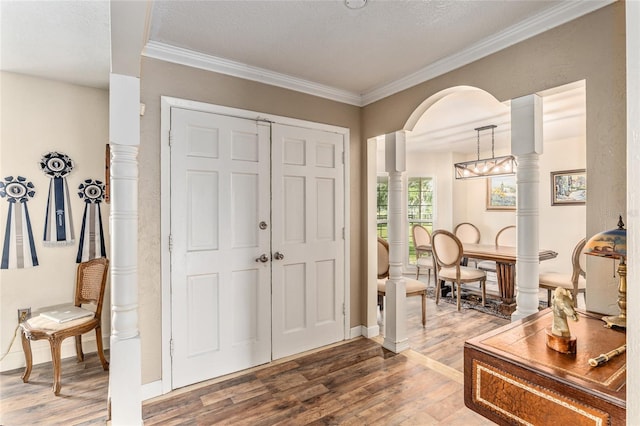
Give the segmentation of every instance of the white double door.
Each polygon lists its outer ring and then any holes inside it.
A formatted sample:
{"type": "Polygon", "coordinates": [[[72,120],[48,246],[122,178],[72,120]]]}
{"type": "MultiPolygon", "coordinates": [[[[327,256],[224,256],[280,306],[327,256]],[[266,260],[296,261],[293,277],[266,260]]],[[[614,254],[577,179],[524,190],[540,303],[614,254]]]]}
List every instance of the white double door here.
{"type": "Polygon", "coordinates": [[[257,121],[173,107],[171,111],[171,260],[172,387],[176,388],[247,368],[344,339],[344,206],[343,135],[325,131],[257,121]]]}

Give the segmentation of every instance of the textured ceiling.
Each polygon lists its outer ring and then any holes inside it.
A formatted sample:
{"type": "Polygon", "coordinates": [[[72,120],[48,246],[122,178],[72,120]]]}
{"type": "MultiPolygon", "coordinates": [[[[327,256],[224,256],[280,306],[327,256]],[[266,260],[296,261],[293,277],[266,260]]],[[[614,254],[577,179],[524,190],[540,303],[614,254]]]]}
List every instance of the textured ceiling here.
{"type": "Polygon", "coordinates": [[[155,41],[258,67],[351,92],[361,94],[404,77],[437,61],[444,59],[533,15],[557,6],[558,1],[390,1],[370,0],[363,9],[349,10],[342,1],[325,0],[321,1],[233,1],[198,2],[156,1],[154,5],[149,39],[155,41]]]}
{"type": "MultiPolygon", "coordinates": [[[[190,55],[198,60],[196,65],[226,61],[224,70],[213,70],[282,86],[358,105],[365,104],[454,68],[608,4],[614,0],[597,0],[586,2],[552,0],[520,1],[493,0],[479,1],[369,0],[364,8],[352,11],[340,0],[256,1],[172,1],[147,1],[150,6],[147,52],[151,44],[170,51],[172,58],[161,58],[178,62],[190,55]],[[242,75],[246,69],[252,70],[252,76],[242,75]]],[[[110,61],[109,0],[26,1],[0,0],[1,37],[0,69],[95,87],[108,88],[110,61]]],[[[118,5],[139,4],[142,0],[117,0],[118,5]]]]}

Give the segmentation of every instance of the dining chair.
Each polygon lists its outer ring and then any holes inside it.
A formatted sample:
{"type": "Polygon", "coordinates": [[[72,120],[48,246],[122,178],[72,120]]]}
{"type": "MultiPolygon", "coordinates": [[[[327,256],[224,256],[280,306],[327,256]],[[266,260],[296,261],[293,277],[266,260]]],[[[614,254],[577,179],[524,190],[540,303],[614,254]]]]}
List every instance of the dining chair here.
{"type": "Polygon", "coordinates": [[[429,247],[431,243],[431,236],[428,230],[422,225],[417,224],[412,226],[412,237],[416,255],[416,279],[419,279],[420,269],[426,269],[428,274],[427,285],[428,286],[430,282],[431,272],[433,268],[433,259],[431,253],[431,249],[429,247]]]}
{"type": "MultiPolygon", "coordinates": [[[[471,223],[467,222],[462,222],[457,225],[454,229],[454,233],[457,238],[463,243],[477,244],[480,242],[481,236],[479,229],[471,223]]],[[[477,265],[478,261],[474,259],[468,259],[467,257],[462,257],[462,265],[467,267],[469,260],[470,260],[477,265]]]]}
{"type": "MultiPolygon", "coordinates": [[[[379,237],[378,238],[378,279],[377,283],[378,293],[378,305],[382,311],[383,309],[383,299],[386,293],[386,282],[389,276],[389,245],[387,241],[379,237]]],[[[426,308],[427,286],[426,284],[420,281],[409,278],[403,278],[405,283],[406,295],[407,297],[416,296],[422,297],[422,322],[423,328],[426,324],[426,308]]]]}
{"type": "MultiPolygon", "coordinates": [[[[507,226],[499,230],[495,238],[495,247],[505,246],[516,247],[516,236],[517,238],[516,226],[512,225],[511,226],[507,226]]],[[[495,261],[485,260],[478,262],[477,268],[483,270],[487,272],[496,272],[496,265],[495,261]]]]}
{"type": "Polygon", "coordinates": [[[543,272],[539,274],[539,287],[547,290],[547,303],[550,307],[551,299],[551,293],[555,288],[560,287],[567,289],[572,292],[574,307],[577,307],[577,297],[579,293],[583,293],[586,299],[586,272],[584,267],[586,255],[583,254],[583,250],[586,243],[586,239],[582,239],[576,245],[573,250],[571,258],[572,260],[572,273],[543,272]]]}
{"type": "Polygon", "coordinates": [[[434,257],[436,267],[435,276],[437,285],[436,290],[436,305],[439,301],[442,282],[452,282],[452,289],[456,292],[458,312],[461,307],[461,284],[472,282],[480,282],[482,298],[481,302],[484,307],[486,296],[486,273],[478,269],[462,266],[460,262],[463,256],[463,247],[461,241],[451,232],[444,230],[437,230],[432,233],[432,253],[434,257]]]}
{"type": "Polygon", "coordinates": [[[76,319],[61,323],[47,318],[41,315],[35,316],[20,323],[22,343],[25,356],[26,365],[22,380],[27,384],[32,368],[32,360],[31,341],[45,339],[49,341],[53,366],[53,391],[56,396],[60,394],[61,384],[61,346],[64,339],[71,336],[75,337],[76,354],[78,362],[84,361],[81,338],[82,334],[95,330],[98,354],[104,370],[107,371],[109,365],[104,355],[102,340],[101,317],[109,262],[108,258],[98,258],[77,264],[75,298],[74,305],[79,307],[90,304],[95,305],[93,316],[76,319]]]}

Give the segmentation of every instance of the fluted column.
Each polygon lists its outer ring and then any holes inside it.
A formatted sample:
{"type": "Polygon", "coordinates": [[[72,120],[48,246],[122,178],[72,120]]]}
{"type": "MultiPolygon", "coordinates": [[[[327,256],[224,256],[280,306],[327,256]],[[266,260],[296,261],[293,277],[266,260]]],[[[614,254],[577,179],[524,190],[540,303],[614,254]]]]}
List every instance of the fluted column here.
{"type": "Polygon", "coordinates": [[[520,319],[532,314],[538,312],[539,235],[539,156],[542,152],[543,141],[542,136],[542,101],[538,95],[528,95],[511,101],[511,143],[512,153],[517,156],[518,165],[517,178],[517,256],[516,271],[517,307],[512,316],[512,320],[520,319]]]}
{"type": "Polygon", "coordinates": [[[385,290],[385,313],[384,340],[383,347],[397,353],[409,348],[406,330],[406,289],[404,280],[402,276],[402,260],[404,244],[403,234],[405,221],[402,213],[403,209],[402,173],[406,170],[405,147],[405,135],[403,131],[385,135],[385,168],[389,175],[388,192],[388,225],[389,259],[390,266],[388,279],[385,290]]]}
{"type": "Polygon", "coordinates": [[[138,250],[138,147],[140,138],[139,125],[139,79],[134,77],[112,74],[110,82],[110,149],[111,155],[110,176],[111,200],[110,219],[111,241],[110,267],[111,287],[111,328],[110,351],[109,402],[112,425],[135,425],[142,424],[141,381],[141,347],[138,326],[138,270],[137,266],[138,250]]]}

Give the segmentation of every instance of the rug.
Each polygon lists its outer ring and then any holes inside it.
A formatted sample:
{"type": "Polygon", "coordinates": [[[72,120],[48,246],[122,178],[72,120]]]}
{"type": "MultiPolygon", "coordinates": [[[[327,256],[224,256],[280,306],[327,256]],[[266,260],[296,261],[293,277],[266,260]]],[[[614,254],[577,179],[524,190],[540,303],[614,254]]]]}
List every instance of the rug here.
{"type": "MultiPolygon", "coordinates": [[[[485,306],[482,305],[481,300],[480,289],[470,291],[463,286],[461,297],[461,309],[472,309],[501,318],[510,320],[511,316],[500,311],[499,307],[501,302],[497,293],[492,295],[489,290],[490,284],[487,282],[487,296],[485,302],[485,306]]],[[[451,292],[449,291],[446,297],[441,296],[440,301],[454,305],[458,302],[455,297],[451,297],[451,292]]],[[[435,299],[435,287],[428,287],[427,292],[427,297],[431,299],[435,299]]],[[[540,309],[543,309],[547,307],[546,301],[540,300],[540,309]]]]}

